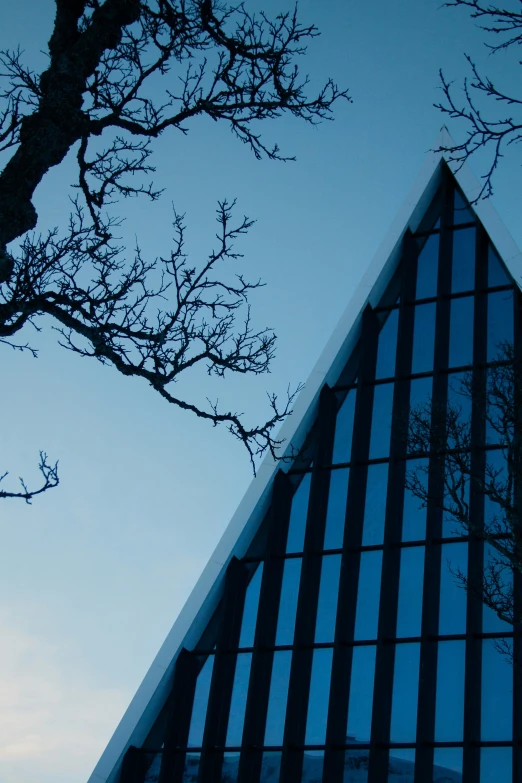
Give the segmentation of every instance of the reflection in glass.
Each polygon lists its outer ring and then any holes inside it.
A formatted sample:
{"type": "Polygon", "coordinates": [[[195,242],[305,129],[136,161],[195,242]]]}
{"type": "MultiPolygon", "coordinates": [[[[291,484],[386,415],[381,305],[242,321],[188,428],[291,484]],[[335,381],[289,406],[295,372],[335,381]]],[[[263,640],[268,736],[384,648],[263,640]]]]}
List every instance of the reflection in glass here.
{"type": "Polygon", "coordinates": [[[356,393],[356,389],[350,389],[347,395],[337,414],[335,432],[333,455],[333,464],[350,462],[351,452],[356,393]]]}
{"type": "MultiPolygon", "coordinates": [[[[513,631],[512,626],[500,618],[494,610],[483,604],[483,631],[486,633],[504,633],[513,631]]],[[[508,600],[504,603],[508,606],[513,604],[509,597],[512,591],[513,575],[512,568],[507,567],[502,569],[494,569],[497,573],[499,586],[503,594],[508,600]]],[[[499,559],[495,549],[488,543],[484,543],[484,566],[486,570],[499,559]]]]}
{"type": "Polygon", "coordinates": [[[508,660],[501,650],[505,649],[503,640],[484,639],[482,649],[482,681],[481,704],[481,739],[485,741],[512,741],[513,735],[513,660],[508,660]]]}
{"type": "Polygon", "coordinates": [[[429,372],[433,370],[435,337],[435,325],[436,303],[420,305],[415,307],[412,364],[412,373],[429,372]]]}
{"type": "Polygon", "coordinates": [[[344,767],[343,783],[367,783],[368,779],[369,757],[369,750],[365,749],[350,749],[345,752],[344,767]]]}
{"type": "Polygon", "coordinates": [[[325,531],[324,545],[324,549],[334,549],[341,548],[343,544],[346,509],[348,489],[349,469],[342,469],[332,470],[330,474],[330,482],[325,531]]]}
{"type": "Polygon", "coordinates": [[[439,243],[439,234],[429,236],[418,258],[416,289],[416,299],[421,299],[437,296],[437,281],[438,265],[439,243]]]}
{"type": "Polygon", "coordinates": [[[391,424],[394,383],[385,383],[374,387],[374,394],[370,442],[370,459],[389,456],[391,429],[391,424]]]}
{"type": "Polygon", "coordinates": [[[380,590],[382,565],[382,551],[361,552],[355,627],[354,636],[355,640],[371,640],[377,637],[380,590]]]}
{"type": "Polygon", "coordinates": [[[210,655],[203,666],[197,678],[188,738],[187,747],[201,747],[203,739],[203,735],[207,710],[210,687],[214,661],[214,656],[210,655]]]}
{"type": "Polygon", "coordinates": [[[415,759],[415,749],[409,748],[392,748],[389,753],[388,772],[387,783],[396,783],[398,780],[401,783],[413,783],[414,779],[415,759]]]}
{"type": "Polygon", "coordinates": [[[466,633],[466,619],[467,593],[459,583],[455,574],[459,572],[466,576],[467,570],[468,544],[463,542],[459,543],[442,545],[441,556],[441,577],[439,623],[439,635],[466,633]]]}
{"type": "Polygon", "coordinates": [[[306,750],[303,757],[303,768],[302,772],[301,783],[321,783],[323,779],[324,752],[320,751],[306,750]]]}
{"type": "Polygon", "coordinates": [[[415,742],[416,733],[418,692],[419,675],[420,643],[396,644],[393,686],[390,742],[415,742]]]}
{"type": "Polygon", "coordinates": [[[315,643],[329,642],[334,640],[341,563],[341,554],[323,556],[322,561],[321,576],[315,634],[315,643]]]}
{"type": "Polygon", "coordinates": [[[383,543],[387,491],[388,469],[388,463],[383,463],[368,466],[367,484],[364,517],[362,545],[377,545],[383,543]]]}
{"type": "Polygon", "coordinates": [[[396,350],[397,344],[398,318],[399,310],[395,309],[388,314],[379,334],[376,370],[376,379],[393,377],[395,373],[396,350]]]}
{"type": "Polygon", "coordinates": [[[491,293],[488,296],[487,350],[487,357],[488,361],[496,361],[499,355],[499,350],[503,341],[513,344],[513,292],[509,290],[491,293]]]}
{"type": "Polygon", "coordinates": [[[273,746],[278,746],[282,745],[285,721],[291,662],[292,651],[275,651],[273,658],[273,662],[267,716],[267,720],[264,741],[264,745],[273,746]]]}
{"type": "Polygon", "coordinates": [[[465,653],[465,641],[443,641],[438,643],[437,654],[437,675],[435,729],[435,741],[461,741],[463,737],[464,707],[465,653]]]}
{"type": "Polygon", "coordinates": [[[466,390],[466,381],[471,379],[469,371],[450,374],[448,380],[448,407],[451,407],[457,411],[459,417],[459,421],[463,423],[468,423],[471,427],[471,419],[472,407],[471,392],[466,390]]]}
{"type": "Polygon", "coordinates": [[[498,783],[512,780],[512,760],[513,750],[509,747],[488,747],[480,749],[480,783],[498,783]]]}
{"type": "Polygon", "coordinates": [[[280,778],[280,772],[282,752],[267,751],[263,753],[260,779],[261,783],[278,783],[280,778]]]}
{"type": "Polygon", "coordinates": [[[431,403],[433,380],[432,375],[427,377],[413,379],[410,384],[410,408],[417,408],[423,406],[423,407],[431,403]]]}
{"type": "Polygon", "coordinates": [[[400,559],[400,573],[397,624],[397,637],[409,637],[420,636],[421,630],[423,590],[424,564],[424,558],[425,552],[424,547],[408,547],[401,550],[400,559]]]}
{"type": "Polygon", "coordinates": [[[454,215],[453,220],[455,225],[474,221],[474,215],[469,206],[458,190],[455,190],[454,203],[454,215]]]}
{"type": "Polygon", "coordinates": [[[286,549],[287,553],[301,552],[303,549],[305,534],[309,495],[310,494],[311,474],[307,472],[302,479],[293,497],[292,501],[286,549]]]}
{"type": "MultiPolygon", "coordinates": [[[[445,503],[447,510],[443,510],[442,521],[442,535],[446,538],[463,536],[468,534],[467,528],[454,516],[448,511],[455,505],[448,492],[445,496],[445,503]]],[[[464,478],[462,488],[459,487],[459,493],[462,492],[462,497],[465,504],[469,507],[470,497],[470,480],[468,476],[464,478]]],[[[462,474],[456,474],[456,468],[454,467],[452,482],[456,486],[456,478],[462,479],[462,474]]],[[[447,483],[450,480],[446,479],[447,483]]]]}
{"type": "Polygon", "coordinates": [[[469,365],[473,364],[474,297],[462,297],[464,298],[452,299],[450,307],[450,334],[449,357],[449,367],[455,367],[469,365]]]}
{"type": "Polygon", "coordinates": [[[434,755],[433,783],[461,783],[462,779],[463,759],[463,752],[462,748],[435,748],[434,755]]]}
{"type": "Polygon", "coordinates": [[[508,285],[512,283],[510,276],[491,244],[488,245],[488,287],[493,287],[503,285],[508,285]]]}
{"type": "Polygon", "coordinates": [[[183,783],[197,783],[200,759],[200,754],[190,753],[186,755],[185,759],[183,775],[183,783]]]}
{"type": "Polygon", "coordinates": [[[252,647],[254,643],[255,632],[263,568],[263,563],[260,563],[256,568],[254,575],[251,578],[246,591],[241,629],[239,643],[239,647],[252,647]]]}
{"type": "MultiPolygon", "coordinates": [[[[422,507],[422,500],[418,498],[415,494],[405,487],[404,494],[404,498],[402,532],[402,541],[417,541],[424,540],[426,535],[426,507],[422,507]]],[[[416,478],[420,483],[421,487],[427,490],[428,475],[425,469],[428,465],[428,459],[416,459],[406,461],[406,473],[409,482],[416,478]]]]}
{"type": "Polygon", "coordinates": [[[330,688],[330,684],[333,652],[332,648],[322,648],[314,650],[312,668],[305,738],[305,745],[321,745],[325,742],[330,688]]]}
{"type": "Polygon", "coordinates": [[[293,558],[285,561],[284,566],[282,585],[276,636],[276,645],[290,645],[293,643],[295,627],[298,596],[301,570],[301,558],[293,558]]]}
{"type": "Polygon", "coordinates": [[[238,777],[240,754],[236,752],[236,753],[225,752],[223,755],[223,764],[221,778],[221,783],[236,783],[238,777]]]}
{"type": "Polygon", "coordinates": [[[376,650],[375,645],[369,646],[357,646],[353,648],[353,652],[348,713],[347,736],[350,741],[362,743],[369,742],[370,738],[373,700],[376,650]]]}
{"type": "Polygon", "coordinates": [[[249,681],[252,653],[241,653],[237,655],[228,726],[225,745],[230,746],[240,746],[242,738],[249,681]]]}
{"type": "Polygon", "coordinates": [[[454,293],[473,290],[475,277],[475,256],[476,234],[475,227],[458,230],[453,231],[452,283],[451,284],[451,292],[454,293]]]}

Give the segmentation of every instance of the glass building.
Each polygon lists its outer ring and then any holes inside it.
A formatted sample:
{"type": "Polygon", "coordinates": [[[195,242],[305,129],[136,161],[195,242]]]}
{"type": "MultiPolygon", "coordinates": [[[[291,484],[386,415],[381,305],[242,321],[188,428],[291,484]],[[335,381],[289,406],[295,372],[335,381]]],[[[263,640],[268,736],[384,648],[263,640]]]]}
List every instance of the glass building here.
{"type": "MultiPolygon", "coordinates": [[[[495,640],[504,639],[520,654],[521,634],[455,583],[452,570],[479,575],[488,554],[479,536],[464,535],[434,502],[425,508],[405,488],[405,475],[423,459],[434,494],[441,485],[440,463],[425,456],[411,461],[406,445],[409,408],[428,400],[440,410],[451,400],[459,374],[470,370],[480,386],[502,340],[512,343],[518,356],[520,296],[516,251],[489,203],[470,206],[476,184],[465,168],[455,179],[441,156],[431,156],[409,202],[370,269],[307,387],[292,419],[290,443],[299,454],[292,462],[263,465],[242,505],[93,774],[92,783],[363,783],[514,783],[522,780],[522,668],[506,660],[496,649],[495,640]]],[[[485,451],[499,449],[486,438],[484,415],[475,400],[464,413],[471,416],[472,454],[476,471],[484,465],[485,451]]],[[[483,496],[472,487],[468,500],[477,526],[489,512],[483,496]]]]}

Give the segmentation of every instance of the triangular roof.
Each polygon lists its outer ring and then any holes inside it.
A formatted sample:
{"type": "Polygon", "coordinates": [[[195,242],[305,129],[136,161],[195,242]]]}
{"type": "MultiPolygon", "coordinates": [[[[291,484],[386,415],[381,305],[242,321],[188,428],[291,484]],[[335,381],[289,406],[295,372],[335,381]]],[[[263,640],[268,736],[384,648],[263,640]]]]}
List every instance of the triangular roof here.
{"type": "MultiPolygon", "coordinates": [[[[130,745],[142,746],[169,695],[176,659],[182,647],[193,649],[214,612],[221,596],[226,569],[232,557],[243,558],[268,509],[274,476],[279,468],[287,469],[287,465],[276,462],[268,455],[264,460],[205,568],[140,686],[91,776],[89,783],[112,783],[116,780],[124,753],[130,745]]],[[[351,299],[346,309],[299,396],[292,415],[281,428],[280,437],[285,440],[287,455],[300,448],[316,417],[320,392],[324,384],[334,385],[346,364],[359,338],[362,312],[368,304],[374,307],[378,305],[400,261],[403,238],[408,229],[415,233],[441,182],[444,162],[448,154],[430,152],[413,186],[351,299]]],[[[482,200],[473,205],[474,212],[485,229],[499,256],[519,286],[522,279],[522,255],[490,202],[482,200]]],[[[482,187],[465,164],[453,174],[461,190],[471,204],[478,196],[482,187]]],[[[454,143],[444,126],[435,147],[449,147],[454,143]]]]}

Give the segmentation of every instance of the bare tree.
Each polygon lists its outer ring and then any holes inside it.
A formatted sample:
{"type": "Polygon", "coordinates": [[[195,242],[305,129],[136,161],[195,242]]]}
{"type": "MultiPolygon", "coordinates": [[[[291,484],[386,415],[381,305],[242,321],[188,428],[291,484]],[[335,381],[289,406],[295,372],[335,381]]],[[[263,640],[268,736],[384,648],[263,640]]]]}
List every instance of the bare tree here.
{"type": "Polygon", "coordinates": [[[520,395],[522,391],[522,371],[515,358],[512,344],[505,342],[500,345],[496,363],[489,368],[484,383],[477,383],[471,372],[465,373],[452,390],[450,401],[444,410],[437,410],[431,400],[410,410],[408,437],[409,456],[428,457],[406,473],[406,487],[421,503],[422,508],[432,503],[443,511],[447,520],[454,524],[456,534],[476,536],[488,544],[481,582],[477,583],[458,569],[450,569],[461,586],[478,594],[486,606],[490,607],[502,620],[512,625],[520,622],[519,609],[515,601],[514,573],[522,575],[522,524],[520,498],[522,475],[522,457],[520,395]],[[480,414],[486,434],[486,448],[482,471],[473,464],[472,424],[469,413],[472,403],[480,414]],[[478,523],[471,510],[470,497],[471,489],[484,497],[485,506],[484,523],[478,523]],[[443,478],[441,492],[435,493],[430,487],[427,476],[434,468],[443,478]]]}
{"type": "MultiPolygon", "coordinates": [[[[483,73],[471,57],[466,55],[470,73],[458,88],[440,72],[441,84],[445,100],[436,106],[453,120],[461,121],[465,128],[464,140],[460,143],[440,148],[450,153],[451,159],[460,165],[470,157],[480,151],[485,151],[487,156],[482,188],[478,198],[491,196],[493,189],[492,185],[494,174],[502,157],[511,146],[520,142],[522,138],[522,93],[517,94],[514,90],[498,86],[488,75],[483,73]]],[[[442,5],[448,8],[463,8],[469,10],[472,19],[478,20],[478,25],[488,36],[487,49],[494,54],[511,52],[522,43],[522,10],[519,2],[515,4],[518,9],[487,4],[479,0],[450,0],[442,5]]],[[[520,65],[518,58],[515,64],[520,65]]]]}
{"type": "MultiPolygon", "coordinates": [[[[144,196],[154,201],[161,195],[151,182],[153,141],[172,128],[186,135],[194,118],[204,116],[227,122],[236,137],[247,145],[256,157],[289,161],[276,144],[267,145],[259,132],[259,122],[290,114],[311,124],[330,118],[334,102],[349,97],[330,80],[310,98],[308,77],[301,77],[296,60],[318,33],[315,27],[300,24],[296,12],[280,14],[274,19],[214,0],[56,0],[56,16],[48,50],[48,68],[39,75],[24,65],[21,50],[4,51],[0,119],[0,149],[8,159],[0,175],[0,342],[36,354],[30,343],[13,339],[27,324],[37,327],[41,316],[52,317],[63,346],[83,356],[92,356],[127,376],[144,378],[166,401],[216,425],[223,424],[246,446],[251,462],[268,449],[275,457],[279,444],[273,429],[289,414],[294,396],[290,390],[282,407],[269,395],[270,415],[264,423],[247,427],[241,415],[209,402],[206,408],[174,394],[173,385],[182,372],[201,364],[211,376],[225,377],[230,373],[266,374],[274,354],[275,336],[269,329],[255,330],[251,325],[248,296],[261,285],[229,271],[227,265],[241,257],[233,245],[252,225],[250,218],[233,219],[234,202],[221,201],[217,210],[217,245],[200,264],[189,263],[184,252],[184,217],[174,213],[174,245],[164,258],[146,259],[139,247],[128,253],[115,236],[122,219],[113,206],[123,197],[144,196]],[[76,193],[69,218],[51,232],[38,232],[33,196],[36,187],[53,167],[60,165],[72,149],[76,155],[76,193]]],[[[40,466],[45,481],[41,489],[30,492],[22,481],[22,492],[0,492],[0,497],[31,497],[58,483],[57,469],[42,454],[40,466]]]]}

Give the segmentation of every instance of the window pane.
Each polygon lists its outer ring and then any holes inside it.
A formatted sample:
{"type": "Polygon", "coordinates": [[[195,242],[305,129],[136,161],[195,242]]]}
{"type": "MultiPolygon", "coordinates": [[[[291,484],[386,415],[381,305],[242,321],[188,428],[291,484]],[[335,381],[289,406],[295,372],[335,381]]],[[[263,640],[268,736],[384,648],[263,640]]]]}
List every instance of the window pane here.
{"type": "Polygon", "coordinates": [[[238,753],[229,753],[225,752],[223,755],[223,764],[221,776],[221,783],[236,783],[238,777],[240,754],[238,753]]]}
{"type": "Polygon", "coordinates": [[[388,315],[386,320],[383,325],[379,334],[376,373],[376,378],[382,378],[393,377],[395,373],[395,366],[397,342],[398,319],[399,309],[394,309],[388,315]]]}
{"type": "Polygon", "coordinates": [[[186,755],[185,760],[183,775],[183,783],[197,783],[200,759],[200,754],[195,754],[191,753],[186,755]]]}
{"type": "Polygon", "coordinates": [[[505,781],[508,783],[512,780],[512,760],[513,750],[509,747],[491,747],[489,748],[481,748],[480,755],[480,783],[498,783],[505,781]]]}
{"type": "Polygon", "coordinates": [[[472,403],[471,392],[467,390],[467,384],[471,379],[471,371],[450,374],[448,378],[448,407],[452,407],[458,414],[460,422],[471,424],[472,403]]]}
{"type": "Polygon", "coordinates": [[[376,651],[375,645],[353,647],[353,653],[348,713],[347,736],[347,742],[369,742],[370,738],[373,700],[376,651]]]}
{"type": "Polygon", "coordinates": [[[355,628],[354,636],[355,640],[368,640],[375,639],[377,635],[379,605],[382,562],[382,551],[361,552],[355,628]]]}
{"type": "Polygon", "coordinates": [[[511,741],[513,737],[513,661],[508,659],[502,652],[503,646],[499,648],[499,641],[502,646],[503,640],[498,640],[497,644],[491,639],[484,639],[482,649],[482,682],[481,705],[481,739],[485,741],[511,741]]]}
{"type": "Polygon", "coordinates": [[[365,504],[363,534],[362,545],[375,545],[382,544],[384,537],[384,528],[386,503],[388,472],[388,463],[367,466],[368,472],[365,504]]]}
{"type": "Polygon", "coordinates": [[[305,474],[294,495],[292,501],[286,550],[288,553],[301,552],[303,549],[306,525],[306,521],[311,480],[311,473],[305,474]]]}
{"type": "Polygon", "coordinates": [[[493,247],[489,244],[488,251],[488,287],[512,284],[511,278],[503,264],[499,258],[493,247]]]}
{"type": "Polygon", "coordinates": [[[284,567],[278,621],[276,635],[276,645],[290,645],[293,643],[295,627],[298,596],[301,570],[301,558],[293,558],[285,561],[284,567]]]}
{"type": "Polygon", "coordinates": [[[349,469],[331,470],[325,532],[324,549],[332,549],[341,548],[343,543],[346,508],[348,491],[349,469]]]}
{"type": "Polygon", "coordinates": [[[280,776],[281,759],[282,755],[281,752],[268,751],[268,752],[263,753],[261,769],[261,778],[260,776],[261,783],[278,783],[280,776]]]}
{"type": "Polygon", "coordinates": [[[466,291],[470,291],[474,289],[475,268],[475,227],[453,231],[453,238],[452,279],[451,289],[452,293],[466,291]]]}
{"type": "Polygon", "coordinates": [[[304,753],[303,760],[303,767],[301,779],[301,783],[321,783],[323,780],[324,751],[313,751],[309,750],[304,753]]]}
{"type": "Polygon", "coordinates": [[[347,395],[337,414],[336,421],[333,456],[333,464],[349,462],[351,457],[351,452],[356,394],[356,389],[351,389],[347,395]]]}
{"type": "MultiPolygon", "coordinates": [[[[402,537],[402,541],[409,541],[424,540],[426,535],[426,507],[423,507],[423,500],[405,486],[403,514],[402,537]]],[[[415,480],[419,482],[420,486],[418,492],[427,491],[428,473],[427,475],[428,459],[419,459],[406,461],[406,470],[409,482],[415,480]]]]}
{"type": "Polygon", "coordinates": [[[264,741],[264,745],[273,746],[277,746],[282,745],[284,731],[291,662],[291,651],[280,651],[274,653],[267,716],[267,720],[264,741]]]}
{"type": "Polygon", "coordinates": [[[469,206],[458,190],[455,190],[454,205],[454,224],[460,224],[474,221],[474,215],[469,206]]]}
{"type": "Polygon", "coordinates": [[[391,729],[390,742],[415,742],[416,735],[420,648],[419,643],[396,644],[392,702],[391,729]]]}
{"type": "Polygon", "coordinates": [[[334,637],[339,587],[339,582],[341,563],[341,555],[329,555],[322,558],[321,576],[315,634],[315,642],[318,643],[333,641],[334,637]]]}
{"type": "Polygon", "coordinates": [[[439,249],[439,234],[429,236],[418,258],[416,292],[416,299],[421,299],[437,296],[437,290],[438,257],[439,249]]]}
{"type": "MultiPolygon", "coordinates": [[[[484,543],[484,564],[487,581],[492,582],[490,575],[488,579],[488,571],[493,565],[495,570],[494,576],[494,580],[497,584],[497,594],[500,600],[496,601],[499,608],[509,607],[513,605],[512,598],[513,573],[511,568],[506,566],[505,568],[495,566],[495,563],[499,561],[498,555],[494,549],[490,544],[484,543]],[[502,593],[503,599],[501,598],[499,593],[502,593]]],[[[513,629],[509,623],[501,619],[493,609],[483,604],[483,631],[486,633],[502,633],[511,632],[513,629]]]]}
{"type": "Polygon", "coordinates": [[[305,745],[321,745],[325,743],[330,687],[333,648],[314,649],[312,668],[309,701],[305,737],[305,745]]]}
{"type": "Polygon", "coordinates": [[[435,748],[434,753],[434,760],[433,783],[458,783],[462,780],[463,760],[463,752],[462,748],[435,748]]]}
{"type": "Polygon", "coordinates": [[[450,308],[450,334],[449,357],[449,367],[455,367],[473,364],[473,339],[474,297],[466,297],[452,300],[450,308]]]}
{"type": "Polygon", "coordinates": [[[501,346],[504,341],[513,343],[513,291],[500,291],[488,295],[488,302],[487,355],[488,361],[495,361],[498,357],[501,346]]]}
{"type": "Polygon", "coordinates": [[[435,330],[435,322],[436,306],[434,302],[433,303],[415,306],[412,366],[412,373],[428,372],[433,370],[435,330]]]}
{"type": "Polygon", "coordinates": [[[214,656],[210,655],[207,659],[200,672],[197,679],[193,704],[188,741],[188,747],[200,747],[202,744],[211,680],[214,661],[214,656]]]}
{"type": "Polygon", "coordinates": [[[435,731],[435,741],[462,741],[463,735],[464,700],[465,658],[465,641],[444,641],[438,643],[435,731]]]}
{"type": "Polygon", "coordinates": [[[423,406],[430,405],[432,396],[433,378],[434,377],[430,376],[421,378],[413,379],[410,384],[410,408],[416,408],[423,406]]]}
{"type": "Polygon", "coordinates": [[[359,749],[354,749],[345,751],[343,783],[367,783],[368,779],[369,755],[369,750],[359,749]]]}
{"type": "Polygon", "coordinates": [[[241,745],[248,689],[252,655],[251,653],[241,653],[237,655],[228,726],[225,745],[230,746],[237,746],[241,745]]]}
{"type": "Polygon", "coordinates": [[[256,567],[256,570],[249,583],[246,592],[243,615],[239,643],[239,647],[249,647],[253,646],[254,642],[261,583],[263,568],[263,562],[256,567]]]}
{"type": "Polygon", "coordinates": [[[424,564],[425,547],[408,547],[401,550],[400,559],[400,574],[397,623],[397,637],[404,637],[420,636],[421,629],[422,609],[424,564]]]}
{"type": "Polygon", "coordinates": [[[407,748],[390,748],[388,771],[388,783],[413,783],[414,779],[415,759],[415,749],[407,748]]]}
{"type": "Polygon", "coordinates": [[[388,383],[375,386],[374,393],[370,442],[370,459],[389,456],[391,429],[391,423],[394,383],[388,383]]]}
{"type": "Polygon", "coordinates": [[[467,543],[443,544],[441,554],[441,584],[439,622],[439,635],[466,633],[466,625],[467,592],[459,583],[454,574],[459,570],[465,577],[467,573],[467,565],[468,547],[467,543]]]}

